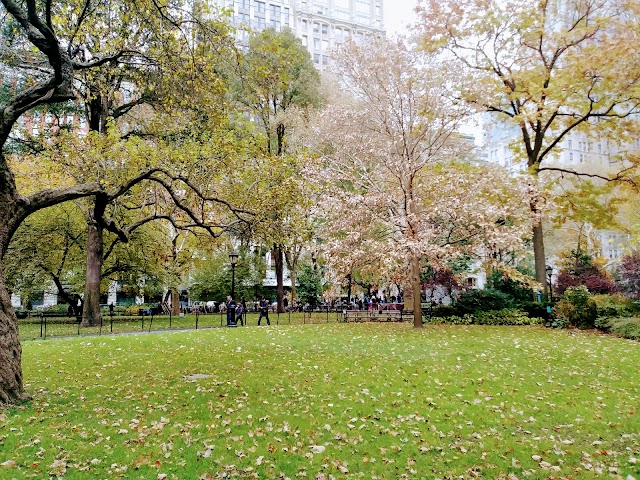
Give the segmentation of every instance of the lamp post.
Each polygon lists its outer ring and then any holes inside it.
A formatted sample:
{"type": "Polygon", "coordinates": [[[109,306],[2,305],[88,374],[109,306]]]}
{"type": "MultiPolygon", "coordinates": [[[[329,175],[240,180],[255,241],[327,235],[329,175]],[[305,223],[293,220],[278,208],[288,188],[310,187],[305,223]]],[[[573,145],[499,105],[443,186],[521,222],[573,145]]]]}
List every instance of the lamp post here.
{"type": "Polygon", "coordinates": [[[237,264],[239,255],[234,251],[232,251],[229,255],[230,262],[232,269],[231,297],[235,300],[235,268],[237,264]]]}
{"type": "Polygon", "coordinates": [[[549,294],[549,299],[551,302],[553,298],[552,285],[552,279],[553,269],[551,266],[547,265],[545,269],[548,278],[549,294]]]}

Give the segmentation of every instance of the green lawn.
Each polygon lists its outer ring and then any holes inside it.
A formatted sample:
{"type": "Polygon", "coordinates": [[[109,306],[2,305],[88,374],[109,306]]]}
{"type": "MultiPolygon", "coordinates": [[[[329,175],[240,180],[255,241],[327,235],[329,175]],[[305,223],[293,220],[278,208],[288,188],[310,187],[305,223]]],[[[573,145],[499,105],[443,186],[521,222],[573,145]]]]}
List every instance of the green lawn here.
{"type": "Polygon", "coordinates": [[[532,327],[428,326],[416,332],[406,324],[332,324],[205,330],[144,335],[89,337],[24,342],[24,375],[35,400],[27,407],[0,411],[0,478],[66,478],[193,479],[228,478],[464,478],[543,479],[640,478],[640,389],[638,374],[640,343],[605,336],[532,327]]]}

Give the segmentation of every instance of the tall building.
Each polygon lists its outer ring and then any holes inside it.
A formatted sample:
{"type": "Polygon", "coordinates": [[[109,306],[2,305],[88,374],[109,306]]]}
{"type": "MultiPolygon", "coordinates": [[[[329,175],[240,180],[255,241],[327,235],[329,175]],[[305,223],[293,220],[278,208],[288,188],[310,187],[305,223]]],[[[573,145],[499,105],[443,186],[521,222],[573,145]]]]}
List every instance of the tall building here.
{"type": "Polygon", "coordinates": [[[290,28],[308,49],[317,68],[321,70],[330,63],[330,53],[335,45],[351,37],[359,41],[371,36],[385,36],[383,17],[383,0],[211,0],[215,8],[228,10],[231,21],[238,29],[236,38],[241,42],[246,42],[250,31],[260,31],[266,28],[272,28],[278,31],[286,27],[290,28]]]}
{"type": "MultiPolygon", "coordinates": [[[[565,136],[545,163],[545,165],[584,173],[608,175],[628,165],[624,160],[625,154],[640,152],[640,138],[630,142],[617,142],[605,137],[594,137],[580,131],[575,131],[565,136]]],[[[512,146],[522,142],[519,126],[499,121],[485,113],[485,132],[482,156],[490,163],[502,165],[513,174],[527,171],[526,161],[516,158],[512,146]]],[[[590,234],[585,238],[589,250],[596,251],[612,265],[616,264],[626,252],[625,248],[630,239],[630,235],[618,231],[589,229],[590,234]]],[[[576,246],[556,245],[563,251],[576,246]]]]}

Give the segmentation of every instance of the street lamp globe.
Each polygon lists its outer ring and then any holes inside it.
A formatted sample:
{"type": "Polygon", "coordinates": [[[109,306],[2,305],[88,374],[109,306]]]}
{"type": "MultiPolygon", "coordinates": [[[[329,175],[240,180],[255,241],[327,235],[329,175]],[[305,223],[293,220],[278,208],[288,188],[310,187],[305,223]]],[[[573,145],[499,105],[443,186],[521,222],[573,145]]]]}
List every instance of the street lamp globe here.
{"type": "Polygon", "coordinates": [[[232,251],[229,255],[229,257],[231,265],[235,266],[237,264],[239,256],[235,251],[232,251]]]}

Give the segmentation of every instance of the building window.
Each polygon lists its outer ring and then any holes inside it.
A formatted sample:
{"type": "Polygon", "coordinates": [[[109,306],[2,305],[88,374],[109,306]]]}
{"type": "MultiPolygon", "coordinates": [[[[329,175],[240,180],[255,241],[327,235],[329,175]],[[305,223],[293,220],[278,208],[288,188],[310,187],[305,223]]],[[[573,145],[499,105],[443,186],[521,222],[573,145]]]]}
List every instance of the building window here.
{"type": "Polygon", "coordinates": [[[264,2],[256,1],[255,4],[256,12],[259,13],[265,13],[265,4],[264,2]]]}
{"type": "Polygon", "coordinates": [[[270,14],[272,19],[274,18],[278,18],[279,20],[281,13],[281,7],[277,5],[270,4],[270,14]]]}
{"type": "Polygon", "coordinates": [[[250,21],[250,17],[249,13],[240,13],[234,18],[236,18],[235,23],[239,24],[248,25],[250,21]]]}
{"type": "Polygon", "coordinates": [[[314,53],[313,56],[313,60],[315,64],[319,64],[320,60],[320,54],[318,53],[314,53]]]}
{"type": "Polygon", "coordinates": [[[369,13],[370,11],[370,4],[368,1],[364,0],[357,0],[356,3],[356,12],[361,13],[369,13]]]}

